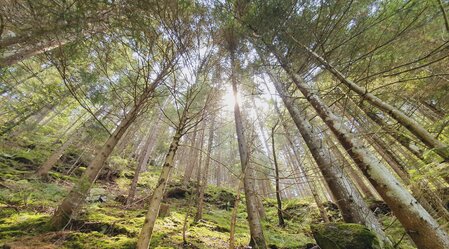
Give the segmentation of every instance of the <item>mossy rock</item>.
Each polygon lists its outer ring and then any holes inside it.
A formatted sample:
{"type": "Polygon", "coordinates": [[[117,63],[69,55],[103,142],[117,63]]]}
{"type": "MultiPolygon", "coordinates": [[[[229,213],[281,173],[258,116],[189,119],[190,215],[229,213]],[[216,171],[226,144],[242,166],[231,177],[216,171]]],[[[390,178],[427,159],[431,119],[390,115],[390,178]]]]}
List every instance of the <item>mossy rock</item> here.
{"type": "Polygon", "coordinates": [[[365,226],[359,224],[349,223],[328,223],[326,224],[320,224],[311,226],[312,233],[318,245],[323,249],[345,249],[349,248],[354,249],[380,249],[379,241],[377,240],[377,236],[366,228],[365,226]]]}

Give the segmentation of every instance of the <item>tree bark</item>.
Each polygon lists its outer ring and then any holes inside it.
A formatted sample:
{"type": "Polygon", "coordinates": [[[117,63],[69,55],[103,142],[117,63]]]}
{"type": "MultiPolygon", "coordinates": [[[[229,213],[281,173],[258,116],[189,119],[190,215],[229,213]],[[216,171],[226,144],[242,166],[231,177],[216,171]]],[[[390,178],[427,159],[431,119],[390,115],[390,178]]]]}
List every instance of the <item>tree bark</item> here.
{"type": "Polygon", "coordinates": [[[194,221],[197,222],[202,219],[204,202],[204,193],[207,186],[207,181],[209,168],[212,149],[213,142],[214,140],[215,118],[215,114],[214,113],[209,127],[207,154],[207,156],[205,162],[204,168],[202,171],[202,179],[199,186],[198,190],[197,211],[195,215],[194,221]]]}
{"type": "Polygon", "coordinates": [[[443,143],[437,139],[419,124],[415,121],[393,106],[383,101],[371,93],[369,93],[367,89],[358,85],[350,80],[334,67],[329,62],[306,46],[303,45],[292,36],[289,36],[298,44],[325,67],[331,73],[350,89],[360,95],[363,100],[367,100],[369,103],[383,111],[401,124],[425,144],[428,148],[432,149],[446,161],[449,161],[449,146],[443,143]]]}
{"type": "Polygon", "coordinates": [[[148,136],[143,149],[139,157],[138,163],[135,169],[133,179],[131,183],[128,195],[126,201],[126,205],[130,205],[134,198],[140,174],[144,168],[146,168],[148,161],[156,143],[157,138],[159,134],[160,127],[159,122],[163,115],[161,111],[158,115],[154,115],[154,122],[150,129],[150,132],[148,136]]]}
{"type": "Polygon", "coordinates": [[[272,145],[272,150],[273,162],[275,170],[275,182],[276,192],[277,208],[278,224],[281,228],[285,226],[285,222],[283,216],[282,204],[282,200],[280,195],[279,170],[276,153],[275,146],[275,137],[274,139],[275,134],[276,124],[272,129],[271,139],[272,145]]]}
{"type": "Polygon", "coordinates": [[[343,216],[343,219],[347,222],[360,223],[366,225],[371,230],[378,234],[383,242],[388,245],[391,244],[383,231],[381,226],[377,219],[367,206],[362,197],[345,175],[341,166],[332,161],[333,155],[321,145],[324,144],[318,133],[309,122],[307,117],[301,113],[294,100],[288,96],[287,89],[269,72],[268,72],[278,93],[282,99],[293,120],[316,162],[326,181],[329,186],[343,216]]]}
{"type": "Polygon", "coordinates": [[[198,149],[196,148],[197,140],[198,125],[194,129],[193,135],[191,139],[191,142],[189,150],[189,159],[186,164],[183,179],[183,185],[186,186],[190,180],[195,166],[197,164],[198,156],[198,149]]]}
{"type": "MultiPolygon", "coordinates": [[[[360,141],[353,136],[341,122],[321,100],[317,94],[311,91],[309,87],[300,79],[296,75],[284,58],[280,56],[272,46],[268,45],[277,58],[281,66],[316,111],[321,118],[331,130],[355,162],[389,206],[415,243],[418,247],[423,249],[432,248],[449,248],[449,238],[447,234],[431,216],[408,191],[403,185],[398,182],[382,163],[381,163],[368,151],[360,141]]],[[[394,117],[402,117],[400,119],[410,125],[406,128],[409,128],[415,124],[408,117],[394,109],[388,108],[384,108],[394,117]]],[[[379,102],[377,98],[372,98],[379,108],[389,107],[382,102],[379,102]]],[[[416,134],[423,134],[421,131],[416,134]]],[[[441,144],[436,147],[439,148],[441,144]]]]}
{"type": "Polygon", "coordinates": [[[72,189],[59,206],[50,221],[50,225],[55,229],[59,229],[63,228],[74,218],[73,216],[79,208],[83,205],[84,201],[88,194],[91,187],[96,179],[98,174],[103,167],[104,163],[109,156],[120,139],[128,128],[136,118],[141,106],[136,105],[125,117],[109,138],[90,164],[89,165],[86,170],[72,189]]]}
{"type": "MultiPolygon", "coordinates": [[[[239,153],[242,170],[244,174],[243,178],[246,201],[246,205],[248,216],[248,223],[249,223],[251,239],[249,245],[258,249],[266,249],[267,247],[257,207],[257,197],[255,191],[255,175],[249,160],[249,156],[246,139],[245,137],[243,123],[238,102],[236,99],[234,106],[234,116],[237,135],[239,153]]],[[[230,55],[231,65],[231,80],[234,97],[235,99],[237,96],[237,65],[235,59],[235,51],[232,50],[230,55]]]]}
{"type": "Polygon", "coordinates": [[[186,119],[184,112],[171,143],[169,150],[165,158],[165,161],[157,184],[149,201],[149,205],[148,209],[143,226],[139,234],[136,249],[148,249],[150,242],[156,219],[158,215],[160,206],[165,190],[172,167],[173,169],[174,158],[179,145],[186,119]]]}
{"type": "Polygon", "coordinates": [[[363,180],[359,175],[357,171],[356,171],[346,159],[340,149],[335,146],[337,145],[331,144],[329,140],[327,144],[335,156],[346,166],[345,168],[350,176],[354,181],[364,196],[367,198],[374,200],[378,199],[376,195],[377,193],[372,190],[363,180]]]}

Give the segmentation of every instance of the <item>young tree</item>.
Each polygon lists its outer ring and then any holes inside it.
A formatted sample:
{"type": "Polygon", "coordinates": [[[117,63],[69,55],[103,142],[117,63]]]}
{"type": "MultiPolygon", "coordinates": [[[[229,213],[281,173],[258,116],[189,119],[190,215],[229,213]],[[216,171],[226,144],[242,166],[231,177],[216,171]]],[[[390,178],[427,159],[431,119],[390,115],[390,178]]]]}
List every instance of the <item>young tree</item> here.
{"type": "MultiPolygon", "coordinates": [[[[169,176],[173,166],[175,156],[179,146],[179,142],[182,136],[188,131],[200,122],[199,118],[202,114],[205,106],[209,105],[209,98],[205,97],[204,105],[199,106],[199,100],[201,96],[204,96],[203,92],[204,84],[195,83],[188,87],[185,93],[182,93],[184,100],[174,94],[176,110],[177,121],[169,120],[175,128],[175,133],[166,156],[158,182],[149,200],[149,205],[143,226],[138,237],[137,245],[137,249],[145,249],[149,248],[150,241],[154,227],[155,222],[158,215],[160,206],[168,181],[169,176]],[[200,106],[201,110],[197,110],[200,106]]],[[[175,93],[179,91],[176,88],[175,93]]]]}
{"type": "Polygon", "coordinates": [[[202,219],[204,202],[204,193],[207,186],[207,182],[209,169],[211,158],[212,148],[214,140],[215,126],[215,115],[217,114],[212,113],[210,122],[209,126],[208,143],[204,168],[201,170],[202,174],[202,178],[198,188],[197,210],[195,216],[194,221],[197,222],[202,219]]]}
{"type": "Polygon", "coordinates": [[[279,184],[280,179],[279,172],[279,168],[277,160],[275,145],[275,131],[277,126],[279,122],[279,119],[272,128],[271,137],[272,147],[273,159],[273,163],[275,167],[275,179],[276,185],[275,183],[276,190],[277,210],[278,219],[278,223],[280,227],[284,227],[285,226],[285,222],[283,217],[282,202],[281,196],[280,193],[280,182],[279,184]]]}

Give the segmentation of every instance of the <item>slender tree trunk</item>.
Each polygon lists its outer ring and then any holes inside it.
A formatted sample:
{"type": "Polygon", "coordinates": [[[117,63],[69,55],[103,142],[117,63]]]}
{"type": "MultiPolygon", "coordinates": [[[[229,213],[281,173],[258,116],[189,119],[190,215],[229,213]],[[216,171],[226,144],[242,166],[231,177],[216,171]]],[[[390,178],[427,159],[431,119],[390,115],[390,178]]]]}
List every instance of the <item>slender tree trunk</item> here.
{"type": "Polygon", "coordinates": [[[187,185],[191,178],[195,164],[197,164],[198,156],[198,150],[196,147],[197,142],[197,138],[198,126],[195,126],[192,138],[191,137],[191,142],[189,150],[189,159],[186,164],[183,179],[183,186],[187,185]]]}
{"type": "MultiPolygon", "coordinates": [[[[216,163],[215,166],[216,164],[216,183],[217,187],[221,187],[222,179],[223,179],[221,165],[220,163],[216,163]]],[[[218,155],[218,159],[216,159],[220,162],[222,162],[222,157],[221,150],[218,155]]],[[[221,140],[219,137],[218,140],[219,138],[221,142],[221,140]]]]}
{"type": "Polygon", "coordinates": [[[403,134],[399,131],[392,128],[381,119],[378,115],[373,112],[369,111],[366,106],[362,104],[363,105],[359,105],[362,110],[366,113],[369,118],[377,124],[386,132],[391,135],[394,139],[419,159],[424,162],[425,162],[424,158],[423,153],[416,145],[412,144],[412,140],[403,134]]]}
{"type": "Polygon", "coordinates": [[[381,226],[377,219],[368,207],[360,194],[356,190],[354,185],[348,179],[341,166],[332,161],[333,155],[321,145],[324,144],[319,135],[317,130],[315,130],[309,122],[307,117],[301,113],[293,99],[287,95],[287,89],[270,73],[269,73],[277,91],[284,103],[305,142],[309,149],[332,192],[332,194],[336,200],[343,217],[346,222],[362,223],[370,229],[378,234],[383,242],[387,245],[391,244],[383,231],[381,226]]]}
{"type": "Polygon", "coordinates": [[[442,14],[444,20],[446,31],[448,34],[449,32],[449,20],[442,0],[435,0],[437,1],[439,6],[442,13],[442,14]]]}
{"type": "Polygon", "coordinates": [[[201,133],[201,137],[199,143],[199,147],[200,147],[197,165],[196,183],[197,183],[198,192],[199,194],[199,188],[201,184],[201,171],[203,160],[203,153],[205,134],[205,128],[206,122],[204,121],[202,121],[201,133]]]}
{"type": "Polygon", "coordinates": [[[135,194],[140,174],[144,168],[146,168],[148,161],[156,143],[157,138],[159,134],[160,124],[160,120],[163,114],[160,111],[159,115],[154,115],[153,119],[154,121],[153,125],[152,125],[144,146],[139,157],[138,163],[136,166],[131,184],[126,201],[126,205],[130,205],[134,199],[135,194]]]}
{"type": "MultiPolygon", "coordinates": [[[[382,163],[381,163],[364,147],[362,143],[351,134],[344,125],[321,100],[317,94],[311,91],[309,87],[301,80],[297,76],[283,57],[281,57],[273,47],[269,44],[271,52],[275,53],[279,63],[312,106],[334,134],[354,161],[362,171],[385,201],[389,206],[415,243],[421,249],[449,248],[449,238],[447,234],[431,216],[408,191],[402,184],[398,182],[382,163]]],[[[385,108],[394,117],[399,119],[409,126],[407,128],[413,127],[417,128],[414,122],[406,116],[395,109],[385,108]]],[[[378,108],[389,107],[387,105],[376,98],[371,98],[378,108]]],[[[424,129],[411,129],[418,136],[428,132],[424,129]]],[[[366,91],[363,89],[362,93],[367,97],[366,91]]],[[[435,148],[441,148],[442,144],[438,144],[435,148]]],[[[424,138],[431,140],[428,136],[421,136],[424,138]]],[[[444,151],[439,149],[440,153],[444,151]]]]}
{"type": "Polygon", "coordinates": [[[64,45],[69,41],[67,40],[60,40],[54,39],[56,40],[50,40],[45,42],[19,51],[11,55],[1,58],[0,59],[0,66],[5,67],[13,65],[21,61],[29,58],[43,53],[54,49],[64,45]]]}
{"type": "MultiPolygon", "coordinates": [[[[262,144],[263,144],[268,156],[270,164],[270,173],[274,173],[273,172],[274,167],[272,158],[269,156],[273,155],[271,151],[270,152],[270,147],[268,144],[268,140],[266,136],[266,130],[261,119],[261,116],[259,112],[253,96],[251,96],[252,106],[253,104],[253,110],[255,110],[257,123],[258,124],[262,140],[262,144]]],[[[270,187],[269,192],[272,192],[271,185],[267,185],[270,187]]]]}
{"type": "Polygon", "coordinates": [[[284,227],[285,226],[285,222],[283,217],[282,202],[280,194],[279,171],[275,147],[275,137],[274,139],[275,134],[276,124],[272,129],[271,139],[272,145],[272,152],[273,160],[275,171],[275,176],[276,176],[275,180],[276,184],[275,183],[276,190],[277,210],[278,219],[278,223],[280,227],[284,227]]]}
{"type": "Polygon", "coordinates": [[[149,201],[149,205],[148,209],[143,226],[139,234],[136,249],[148,249],[150,242],[155,223],[157,218],[162,200],[171,170],[173,168],[174,158],[179,145],[186,119],[186,113],[184,112],[176,131],[167,154],[165,160],[158,182],[149,201]]]}
{"type": "MultiPolygon", "coordinates": [[[[0,48],[10,46],[21,42],[25,42],[21,49],[20,49],[14,53],[0,58],[0,66],[3,67],[11,66],[21,61],[32,57],[52,50],[63,46],[76,40],[77,38],[82,37],[84,38],[95,33],[101,32],[105,30],[105,27],[101,26],[97,24],[92,27],[94,28],[86,29],[79,34],[71,34],[67,35],[61,39],[54,35],[55,29],[49,31],[45,31],[40,34],[36,37],[36,33],[31,35],[32,37],[28,37],[20,36],[22,37],[11,38],[0,41],[0,48]],[[52,38],[47,38],[49,34],[52,34],[52,38]],[[44,38],[42,39],[36,42],[36,38],[44,38]],[[33,43],[29,43],[30,39],[35,41],[33,43]],[[45,34],[48,34],[46,37],[45,34]]],[[[61,32],[65,32],[64,30],[60,30],[61,32]]]]}
{"type": "Polygon", "coordinates": [[[94,158],[78,181],[72,188],[68,195],[63,200],[56,210],[50,221],[50,226],[56,229],[60,229],[66,226],[83,204],[89,192],[99,173],[103,167],[105,162],[112,152],[119,141],[137,117],[140,112],[152,95],[155,89],[161,82],[163,78],[168,72],[168,67],[162,70],[154,81],[143,92],[112,134],[109,137],[101,149],[96,154],[94,158]]]}
{"type": "Polygon", "coordinates": [[[212,149],[215,125],[215,115],[214,113],[209,128],[207,153],[204,168],[202,171],[202,179],[199,186],[197,207],[197,211],[195,216],[194,221],[197,222],[202,219],[204,202],[204,193],[207,186],[207,181],[211,155],[212,149]]]}
{"type": "Polygon", "coordinates": [[[36,170],[35,175],[35,176],[39,178],[43,178],[47,177],[49,172],[56,164],[64,153],[67,148],[79,137],[77,135],[75,131],[75,134],[72,134],[57,150],[53,152],[47,160],[36,170]]]}
{"type": "Polygon", "coordinates": [[[111,153],[118,142],[125,132],[135,119],[141,107],[136,105],[127,115],[109,138],[90,164],[89,165],[86,170],[72,189],[59,206],[51,219],[50,224],[53,228],[58,229],[64,228],[70,221],[78,209],[83,205],[84,201],[87,196],[92,185],[103,167],[104,163],[111,153]]]}
{"type": "MultiPolygon", "coordinates": [[[[329,222],[329,218],[326,211],[318,192],[318,186],[317,186],[319,181],[311,181],[309,174],[307,173],[307,169],[303,168],[306,166],[301,166],[301,161],[299,156],[296,152],[296,150],[294,150],[294,152],[295,156],[293,157],[290,152],[289,148],[285,148],[289,157],[292,162],[294,168],[296,172],[302,171],[303,176],[306,183],[310,190],[311,194],[314,199],[315,203],[316,203],[320,213],[320,215],[324,222],[329,222]]],[[[291,147],[293,148],[292,142],[289,137],[287,140],[289,141],[291,147]]],[[[284,126],[284,132],[286,131],[284,126]]],[[[286,133],[286,136],[288,136],[288,133],[286,133]]]]}
{"type": "MultiPolygon", "coordinates": [[[[240,158],[242,170],[244,173],[244,186],[246,201],[246,205],[248,216],[248,221],[250,229],[250,233],[251,237],[250,246],[259,249],[266,249],[267,247],[257,207],[257,197],[255,191],[255,175],[249,160],[249,155],[246,140],[244,133],[244,129],[238,101],[235,101],[234,108],[234,114],[240,158]]],[[[235,51],[232,50],[230,55],[231,63],[231,81],[233,90],[234,98],[237,98],[237,65],[235,59],[235,51]]]]}
{"type": "MultiPolygon", "coordinates": [[[[49,171],[54,167],[66,150],[70,145],[71,145],[78,139],[80,134],[86,129],[88,129],[94,120],[93,118],[90,118],[86,121],[71,134],[67,140],[55,151],[51,154],[49,158],[37,169],[35,173],[36,177],[40,178],[44,178],[48,176],[49,171]]],[[[102,107],[101,109],[97,111],[94,115],[100,115],[103,111],[102,107]]],[[[69,129],[75,125],[79,120],[82,116],[76,120],[72,125],[70,125],[69,129]]]]}
{"type": "Polygon", "coordinates": [[[241,195],[241,194],[242,182],[243,182],[239,177],[236,192],[236,198],[234,204],[234,205],[231,216],[230,232],[229,249],[235,249],[235,230],[237,217],[238,207],[240,203],[241,195]]]}
{"type": "MultiPolygon", "coordinates": [[[[311,181],[310,176],[307,172],[307,170],[301,162],[301,158],[292,140],[292,136],[290,133],[285,121],[282,116],[278,106],[275,104],[276,111],[281,118],[281,122],[284,130],[285,136],[290,146],[293,150],[294,157],[292,156],[289,148],[286,148],[287,154],[292,158],[292,162],[296,162],[298,164],[294,167],[298,172],[302,171],[305,180],[310,190],[316,204],[319,210],[321,216],[324,222],[328,222],[330,221],[322,201],[319,195],[318,191],[318,187],[319,181],[311,181]]],[[[332,192],[329,193],[332,194],[332,192]]]]}
{"type": "Polygon", "coordinates": [[[358,174],[357,172],[346,159],[340,149],[335,146],[337,145],[331,144],[328,140],[327,144],[331,150],[334,155],[345,165],[348,173],[357,185],[365,197],[374,200],[378,199],[375,192],[368,186],[358,174]]]}
{"type": "Polygon", "coordinates": [[[330,72],[350,89],[360,95],[363,100],[367,100],[369,103],[383,111],[401,124],[419,139],[427,146],[432,149],[446,161],[449,161],[449,146],[438,140],[419,124],[399,110],[393,106],[383,101],[371,93],[369,93],[367,89],[358,85],[350,80],[328,62],[319,55],[306,46],[300,43],[292,36],[290,37],[313,57],[317,60],[330,72]]]}

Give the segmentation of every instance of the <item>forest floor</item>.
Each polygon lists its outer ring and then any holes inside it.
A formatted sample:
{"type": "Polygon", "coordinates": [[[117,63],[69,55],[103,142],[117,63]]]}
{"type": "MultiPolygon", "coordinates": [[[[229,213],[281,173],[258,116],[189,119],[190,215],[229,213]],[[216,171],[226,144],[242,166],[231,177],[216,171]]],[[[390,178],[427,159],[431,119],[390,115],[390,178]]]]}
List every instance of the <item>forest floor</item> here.
{"type": "MultiPolygon", "coordinates": [[[[48,154],[44,149],[15,142],[0,144],[0,245],[6,248],[134,248],[137,236],[143,223],[146,210],[144,197],[150,194],[150,190],[157,180],[160,170],[155,167],[142,174],[139,184],[137,203],[127,207],[122,204],[132,177],[132,169],[124,167],[119,171],[107,175],[107,179],[102,174],[92,190],[85,206],[74,222],[62,231],[52,232],[46,228],[47,222],[59,203],[85,168],[81,167],[68,177],[64,172],[71,166],[65,157],[57,168],[57,172],[51,172],[49,179],[44,181],[32,178],[32,173],[48,154]]],[[[229,230],[232,209],[228,203],[236,196],[233,190],[211,186],[207,190],[205,197],[206,204],[202,220],[195,224],[193,220],[195,203],[192,197],[195,193],[194,186],[184,188],[178,184],[179,180],[172,178],[163,205],[169,209],[158,218],[151,242],[151,248],[228,248],[229,230]],[[186,235],[187,244],[184,244],[182,235],[184,219],[189,212],[186,235]]],[[[264,201],[267,216],[263,223],[265,236],[271,248],[306,248],[308,243],[315,243],[309,225],[321,222],[317,208],[311,199],[293,199],[283,201],[283,210],[287,225],[283,228],[277,226],[276,201],[267,197],[264,201]]],[[[247,225],[245,208],[242,200],[238,212],[236,231],[236,243],[242,247],[249,242],[249,230],[247,225]]],[[[403,230],[395,219],[387,214],[381,217],[391,236],[397,241],[401,240],[398,248],[413,248],[407,238],[402,239],[403,230]]],[[[327,203],[327,210],[336,222],[341,220],[333,204],[327,203]]]]}

